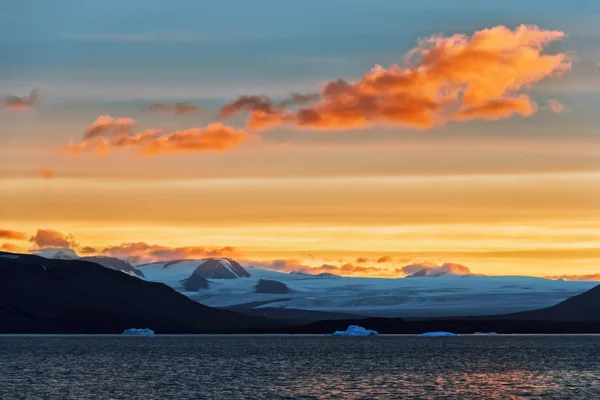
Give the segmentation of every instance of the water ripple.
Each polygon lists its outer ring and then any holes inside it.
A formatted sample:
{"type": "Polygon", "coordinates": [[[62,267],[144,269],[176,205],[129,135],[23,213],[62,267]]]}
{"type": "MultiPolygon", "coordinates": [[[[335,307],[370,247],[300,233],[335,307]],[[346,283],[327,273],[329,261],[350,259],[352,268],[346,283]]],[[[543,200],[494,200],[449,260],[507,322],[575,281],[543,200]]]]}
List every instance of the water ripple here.
{"type": "Polygon", "coordinates": [[[517,336],[438,338],[396,337],[356,338],[265,336],[214,336],[142,338],[138,337],[6,337],[0,337],[0,399],[348,399],[587,399],[600,398],[600,336],[517,336]]]}

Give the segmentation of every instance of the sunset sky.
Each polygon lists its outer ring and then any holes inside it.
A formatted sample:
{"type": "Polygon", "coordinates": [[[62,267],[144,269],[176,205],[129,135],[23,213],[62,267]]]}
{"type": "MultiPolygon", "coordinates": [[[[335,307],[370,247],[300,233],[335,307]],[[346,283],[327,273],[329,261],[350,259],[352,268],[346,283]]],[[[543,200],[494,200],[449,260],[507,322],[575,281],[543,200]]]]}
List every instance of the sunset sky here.
{"type": "Polygon", "coordinates": [[[452,0],[392,1],[388,0],[220,1],[60,1],[7,1],[0,17],[0,246],[5,250],[26,252],[48,247],[69,247],[81,254],[115,255],[136,261],[226,255],[283,270],[315,268],[353,276],[402,276],[400,268],[410,263],[459,263],[480,274],[552,276],[600,274],[600,1],[559,2],[452,0]]]}

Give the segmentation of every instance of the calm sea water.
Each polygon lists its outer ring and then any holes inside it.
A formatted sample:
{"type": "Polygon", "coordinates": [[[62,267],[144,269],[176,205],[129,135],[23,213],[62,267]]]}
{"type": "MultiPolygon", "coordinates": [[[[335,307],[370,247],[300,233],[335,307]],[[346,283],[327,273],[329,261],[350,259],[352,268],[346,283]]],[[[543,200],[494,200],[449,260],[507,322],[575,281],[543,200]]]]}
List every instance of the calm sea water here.
{"type": "Polygon", "coordinates": [[[436,338],[389,336],[373,338],[340,338],[316,336],[265,336],[113,337],[109,336],[79,337],[75,336],[27,337],[0,336],[0,399],[329,399],[519,399],[523,398],[572,399],[600,399],[600,336],[515,336],[436,338]]]}

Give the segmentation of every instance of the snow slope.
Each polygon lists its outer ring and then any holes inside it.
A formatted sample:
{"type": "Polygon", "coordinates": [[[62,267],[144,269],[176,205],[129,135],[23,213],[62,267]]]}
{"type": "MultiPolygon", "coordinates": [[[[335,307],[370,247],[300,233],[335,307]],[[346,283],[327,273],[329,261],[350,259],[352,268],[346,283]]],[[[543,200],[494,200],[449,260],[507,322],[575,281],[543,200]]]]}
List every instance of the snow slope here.
{"type": "Polygon", "coordinates": [[[313,276],[290,274],[250,267],[245,268],[250,276],[233,279],[209,279],[209,288],[195,292],[185,292],[181,281],[190,276],[202,260],[179,262],[166,268],[162,262],[139,267],[148,280],[162,282],[203,304],[215,307],[228,307],[246,304],[251,308],[272,307],[341,312],[372,316],[395,316],[402,317],[499,314],[548,307],[596,286],[596,282],[559,281],[532,277],[510,276],[463,276],[417,277],[392,279],[313,276]],[[280,294],[256,293],[256,286],[261,278],[283,283],[290,289],[290,293],[280,294]]]}

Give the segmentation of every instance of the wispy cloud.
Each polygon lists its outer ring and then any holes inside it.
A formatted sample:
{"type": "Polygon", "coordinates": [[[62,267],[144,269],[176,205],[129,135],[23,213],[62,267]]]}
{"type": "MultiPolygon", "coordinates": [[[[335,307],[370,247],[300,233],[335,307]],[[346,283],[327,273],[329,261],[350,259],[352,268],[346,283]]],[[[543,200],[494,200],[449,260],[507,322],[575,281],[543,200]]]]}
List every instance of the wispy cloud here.
{"type": "Polygon", "coordinates": [[[8,95],[0,99],[0,106],[5,109],[10,110],[28,110],[38,105],[40,98],[40,94],[38,89],[33,89],[28,96],[24,96],[8,95]]]}
{"type": "Polygon", "coordinates": [[[547,101],[547,105],[545,108],[553,113],[557,114],[570,111],[570,108],[562,103],[555,99],[550,99],[547,101]]]}
{"type": "Polygon", "coordinates": [[[164,103],[154,103],[147,107],[143,108],[144,111],[155,112],[168,112],[177,115],[192,113],[199,113],[204,111],[204,107],[197,106],[187,102],[183,102],[179,103],[172,104],[164,103]]]}
{"type": "Polygon", "coordinates": [[[77,143],[73,142],[61,149],[62,152],[72,154],[92,153],[97,154],[106,154],[115,149],[127,149],[134,150],[137,154],[149,156],[182,153],[213,151],[225,151],[239,147],[242,143],[258,139],[256,135],[250,134],[242,130],[218,123],[213,123],[201,128],[193,128],[171,132],[165,132],[155,129],[146,130],[139,133],[134,133],[135,120],[127,118],[115,118],[105,115],[100,117],[85,130],[82,141],[77,143]]]}

